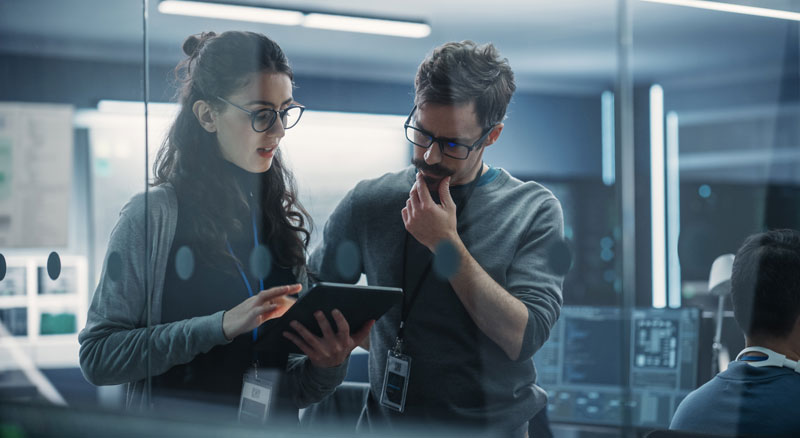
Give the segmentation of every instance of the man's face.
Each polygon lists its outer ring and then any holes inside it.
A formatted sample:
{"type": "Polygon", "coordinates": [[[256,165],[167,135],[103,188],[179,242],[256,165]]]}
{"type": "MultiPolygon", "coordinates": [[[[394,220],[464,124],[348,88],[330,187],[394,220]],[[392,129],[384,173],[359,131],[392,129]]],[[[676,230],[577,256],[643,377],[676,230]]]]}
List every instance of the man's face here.
{"type": "MultiPolygon", "coordinates": [[[[465,104],[451,105],[445,105],[430,103],[424,103],[419,106],[410,123],[414,126],[428,132],[434,136],[456,141],[461,144],[472,145],[483,135],[484,129],[478,124],[474,101],[465,104]]],[[[448,176],[452,176],[450,185],[461,185],[469,183],[473,180],[482,164],[483,147],[474,149],[465,160],[456,159],[443,154],[437,142],[426,149],[418,146],[414,146],[412,162],[422,174],[431,191],[437,191],[441,180],[448,176]]],[[[502,128],[501,124],[494,128],[496,132],[490,133],[483,146],[487,146],[495,141],[502,128]]]]}

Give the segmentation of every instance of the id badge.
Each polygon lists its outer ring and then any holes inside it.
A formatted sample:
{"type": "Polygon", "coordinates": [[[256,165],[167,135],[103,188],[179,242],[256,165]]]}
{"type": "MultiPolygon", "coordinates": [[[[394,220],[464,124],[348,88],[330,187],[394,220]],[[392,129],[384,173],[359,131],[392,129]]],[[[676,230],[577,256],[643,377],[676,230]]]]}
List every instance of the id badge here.
{"type": "Polygon", "coordinates": [[[273,382],[268,377],[273,374],[268,371],[261,371],[251,367],[243,376],[243,385],[240,400],[238,418],[241,423],[255,425],[263,425],[269,416],[270,408],[270,404],[273,392],[273,382]]]}
{"type": "Polygon", "coordinates": [[[410,368],[411,358],[405,355],[396,353],[391,350],[387,352],[387,361],[385,374],[380,403],[384,406],[402,413],[405,407],[408,383],[410,374],[410,368]]]}

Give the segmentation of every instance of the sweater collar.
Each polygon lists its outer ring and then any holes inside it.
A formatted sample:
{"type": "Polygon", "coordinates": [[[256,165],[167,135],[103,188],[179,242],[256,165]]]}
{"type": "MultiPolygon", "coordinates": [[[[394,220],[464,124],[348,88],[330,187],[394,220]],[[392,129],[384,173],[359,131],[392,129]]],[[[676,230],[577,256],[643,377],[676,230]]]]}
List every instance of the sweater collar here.
{"type": "Polygon", "coordinates": [[[260,187],[260,184],[263,173],[255,173],[249,172],[230,162],[225,160],[223,164],[223,172],[235,181],[245,194],[249,196],[251,194],[256,195],[260,187]]]}

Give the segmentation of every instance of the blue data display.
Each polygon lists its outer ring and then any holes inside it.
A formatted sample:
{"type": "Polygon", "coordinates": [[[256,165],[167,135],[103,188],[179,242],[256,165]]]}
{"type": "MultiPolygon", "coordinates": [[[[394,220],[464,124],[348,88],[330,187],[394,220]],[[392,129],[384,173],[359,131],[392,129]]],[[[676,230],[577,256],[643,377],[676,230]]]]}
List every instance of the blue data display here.
{"type": "Polygon", "coordinates": [[[667,427],[677,405],[697,384],[698,345],[700,325],[700,314],[698,309],[635,309],[626,315],[619,307],[564,306],[558,323],[554,327],[549,340],[534,356],[538,374],[538,384],[549,393],[548,414],[551,421],[558,422],[617,426],[630,425],[641,427],[667,427]]]}

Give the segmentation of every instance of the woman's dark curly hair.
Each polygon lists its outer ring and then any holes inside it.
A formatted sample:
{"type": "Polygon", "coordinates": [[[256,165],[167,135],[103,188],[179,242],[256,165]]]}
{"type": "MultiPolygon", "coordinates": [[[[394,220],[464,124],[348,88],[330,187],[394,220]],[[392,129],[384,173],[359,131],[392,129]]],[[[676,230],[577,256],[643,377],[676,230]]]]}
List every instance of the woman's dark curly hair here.
{"type": "MultiPolygon", "coordinates": [[[[201,246],[199,253],[215,259],[232,257],[227,251],[225,242],[228,236],[242,231],[245,225],[238,218],[250,216],[246,195],[225,169],[226,165],[215,134],[204,130],[193,112],[193,104],[201,99],[219,111],[222,104],[217,97],[228,97],[246,85],[254,73],[282,73],[293,79],[293,74],[285,54],[275,42],[263,35],[250,32],[229,31],[218,35],[212,32],[187,37],[182,49],[188,57],[175,67],[175,75],[179,82],[178,99],[181,109],[157,155],[154,167],[154,186],[170,182],[189,204],[209,208],[200,208],[201,213],[191,217],[192,230],[201,246]]],[[[260,175],[258,198],[261,206],[264,241],[269,243],[274,258],[280,265],[290,267],[304,266],[310,233],[311,222],[308,214],[298,201],[293,175],[284,165],[279,149],[268,171],[260,175]]]]}

